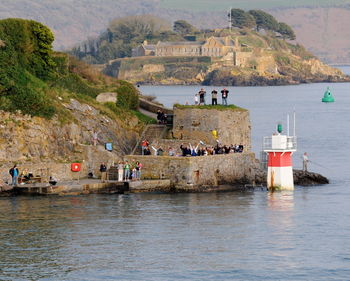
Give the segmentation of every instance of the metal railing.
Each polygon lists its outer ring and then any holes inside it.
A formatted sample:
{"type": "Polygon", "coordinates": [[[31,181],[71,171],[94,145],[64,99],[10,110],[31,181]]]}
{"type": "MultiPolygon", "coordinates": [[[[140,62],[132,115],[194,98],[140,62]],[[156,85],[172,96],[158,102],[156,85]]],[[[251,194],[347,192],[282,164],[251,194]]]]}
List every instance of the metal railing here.
{"type": "Polygon", "coordinates": [[[261,151],[260,154],[260,168],[264,170],[267,170],[268,164],[268,153],[267,153],[263,151],[261,151]]]}
{"type": "Polygon", "coordinates": [[[285,142],[286,143],[280,143],[280,146],[276,147],[274,147],[272,139],[272,137],[264,137],[263,140],[263,150],[286,150],[284,149],[291,150],[296,150],[297,148],[297,137],[295,136],[287,136],[285,142]]]}

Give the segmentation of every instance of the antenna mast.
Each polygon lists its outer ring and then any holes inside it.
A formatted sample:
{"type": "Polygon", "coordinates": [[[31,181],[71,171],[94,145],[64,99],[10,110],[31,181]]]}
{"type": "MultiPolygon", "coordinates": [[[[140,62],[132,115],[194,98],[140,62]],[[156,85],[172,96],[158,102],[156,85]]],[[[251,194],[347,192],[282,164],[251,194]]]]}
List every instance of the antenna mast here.
{"type": "Polygon", "coordinates": [[[232,30],[232,7],[230,7],[229,12],[229,29],[231,33],[232,30]]]}
{"type": "Polygon", "coordinates": [[[294,123],[293,121],[294,124],[293,135],[295,138],[296,134],[296,114],[294,109],[293,115],[294,123]]]}

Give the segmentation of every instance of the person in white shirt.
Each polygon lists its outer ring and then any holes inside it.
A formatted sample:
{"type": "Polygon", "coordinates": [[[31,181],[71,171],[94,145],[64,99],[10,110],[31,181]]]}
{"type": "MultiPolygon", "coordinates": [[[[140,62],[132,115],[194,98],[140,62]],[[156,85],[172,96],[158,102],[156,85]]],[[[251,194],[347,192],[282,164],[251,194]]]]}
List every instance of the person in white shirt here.
{"type": "Polygon", "coordinates": [[[303,155],[303,171],[306,172],[307,170],[307,166],[309,161],[306,151],[303,155]]]}
{"type": "Polygon", "coordinates": [[[195,105],[198,105],[199,103],[199,96],[200,95],[196,94],[195,93],[194,100],[195,105]]]}

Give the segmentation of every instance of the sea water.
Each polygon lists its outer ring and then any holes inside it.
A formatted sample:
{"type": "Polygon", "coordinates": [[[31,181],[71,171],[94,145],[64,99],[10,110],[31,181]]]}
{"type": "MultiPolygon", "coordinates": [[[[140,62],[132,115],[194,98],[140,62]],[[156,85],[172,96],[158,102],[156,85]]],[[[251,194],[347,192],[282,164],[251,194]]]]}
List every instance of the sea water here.
{"type": "MultiPolygon", "coordinates": [[[[296,114],[296,134],[298,138],[298,151],[293,157],[295,167],[300,169],[302,152],[308,152],[311,161],[310,170],[321,173],[330,179],[330,185],[307,187],[296,187],[294,192],[269,193],[264,191],[199,194],[157,194],[99,195],[60,197],[21,197],[0,199],[0,280],[350,280],[350,210],[349,161],[350,83],[333,84],[322,83],[293,86],[269,87],[230,87],[229,102],[248,109],[251,117],[253,150],[259,155],[262,137],[272,135],[278,122],[282,122],[286,131],[287,114],[296,114]],[[336,102],[331,104],[322,103],[321,99],[327,86],[330,86],[336,102]]],[[[168,106],[176,102],[184,104],[193,102],[193,97],[200,87],[190,86],[159,87],[141,86],[141,91],[146,94],[156,95],[158,100],[168,106]]],[[[205,87],[208,93],[215,87],[205,87]]],[[[294,129],[291,121],[290,132],[294,129]]]]}

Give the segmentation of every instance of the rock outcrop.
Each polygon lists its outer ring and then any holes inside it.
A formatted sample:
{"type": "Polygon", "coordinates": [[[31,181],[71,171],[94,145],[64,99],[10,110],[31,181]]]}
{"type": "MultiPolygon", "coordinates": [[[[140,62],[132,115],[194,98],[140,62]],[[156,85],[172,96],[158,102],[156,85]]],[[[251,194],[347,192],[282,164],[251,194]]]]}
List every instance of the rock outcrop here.
{"type": "Polygon", "coordinates": [[[242,51],[234,52],[222,57],[193,56],[149,56],[126,58],[111,60],[103,70],[105,74],[139,84],[166,85],[219,85],[252,86],[281,85],[320,82],[345,82],[350,81],[350,77],[345,75],[339,70],[325,64],[308,52],[302,46],[289,44],[283,40],[272,37],[264,36],[251,32],[244,36],[238,35],[237,41],[250,42],[249,47],[241,47],[242,51]]]}
{"type": "Polygon", "coordinates": [[[84,104],[73,99],[68,103],[63,104],[71,115],[71,121],[68,121],[63,124],[56,118],[49,120],[37,117],[33,117],[19,113],[11,113],[0,111],[0,133],[1,137],[0,142],[0,178],[4,179],[9,178],[8,169],[15,163],[19,164],[21,171],[25,168],[32,172],[41,174],[40,169],[50,168],[52,173],[61,180],[69,178],[72,176],[66,171],[70,171],[69,163],[74,162],[85,163],[84,176],[87,175],[87,170],[90,169],[97,172],[99,163],[104,162],[117,161],[130,152],[140,136],[137,131],[138,122],[138,118],[129,119],[128,123],[124,123],[120,120],[109,117],[90,105],[84,104]],[[98,133],[98,146],[92,146],[93,131],[98,133]],[[108,142],[113,143],[113,152],[107,151],[103,145],[108,142]]]}
{"type": "MultiPolygon", "coordinates": [[[[308,172],[305,172],[301,170],[295,170],[294,168],[293,172],[294,182],[295,185],[302,186],[309,186],[318,185],[329,184],[329,180],[325,177],[320,174],[312,172],[306,171],[308,172]]],[[[257,179],[256,183],[266,185],[267,172],[266,171],[262,171],[258,174],[259,176],[257,179]]]]}
{"type": "Polygon", "coordinates": [[[109,92],[105,92],[107,93],[103,93],[99,94],[96,98],[96,102],[97,101],[101,103],[109,102],[116,103],[117,101],[117,93],[109,92]]]}
{"type": "Polygon", "coordinates": [[[294,179],[294,183],[297,185],[302,186],[308,186],[325,184],[329,184],[329,180],[325,177],[317,173],[311,172],[305,172],[301,170],[293,170],[294,179]]]}

